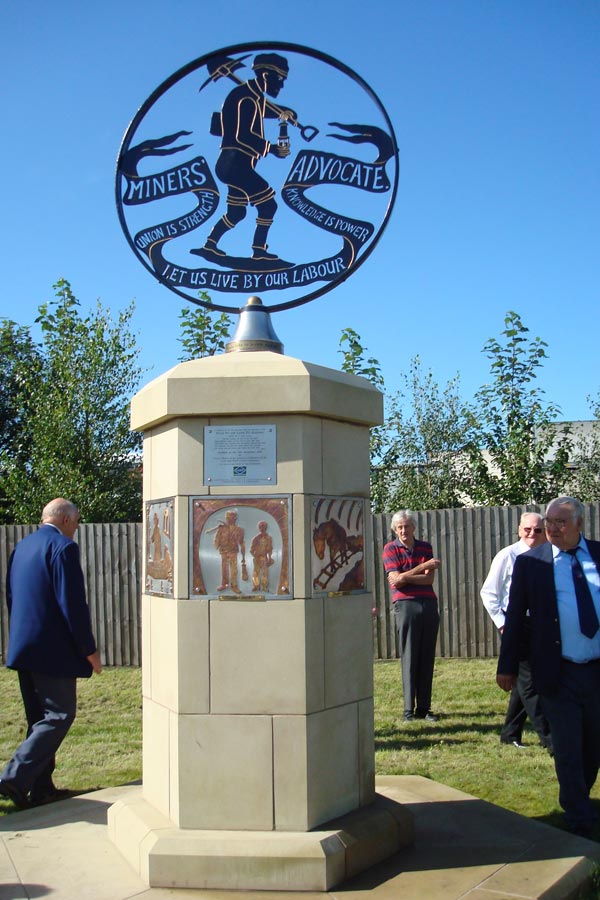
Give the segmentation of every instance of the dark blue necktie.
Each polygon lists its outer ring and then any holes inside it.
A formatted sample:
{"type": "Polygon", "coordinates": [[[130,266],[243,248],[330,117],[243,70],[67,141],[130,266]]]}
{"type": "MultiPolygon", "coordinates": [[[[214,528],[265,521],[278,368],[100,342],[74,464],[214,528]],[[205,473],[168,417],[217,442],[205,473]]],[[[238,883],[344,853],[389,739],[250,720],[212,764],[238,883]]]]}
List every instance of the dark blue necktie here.
{"type": "Polygon", "coordinates": [[[576,555],[578,547],[567,551],[572,556],[572,572],[577,603],[580,628],[581,632],[589,638],[593,638],[597,631],[600,625],[595,609],[589,586],[580,562],[576,555]]]}

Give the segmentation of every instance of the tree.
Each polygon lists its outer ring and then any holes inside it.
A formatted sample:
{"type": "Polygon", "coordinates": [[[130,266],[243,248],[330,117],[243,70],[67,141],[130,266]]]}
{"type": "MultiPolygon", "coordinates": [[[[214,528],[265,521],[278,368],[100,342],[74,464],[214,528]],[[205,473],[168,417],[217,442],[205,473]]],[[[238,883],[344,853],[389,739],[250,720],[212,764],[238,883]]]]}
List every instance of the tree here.
{"type": "MultiPolygon", "coordinates": [[[[342,330],[339,345],[339,353],[343,356],[342,371],[364,377],[380,390],[384,391],[384,381],[379,362],[376,358],[364,358],[368,351],[362,345],[360,336],[354,329],[346,328],[342,330]]],[[[370,477],[370,483],[371,505],[374,512],[385,511],[385,483],[384,470],[381,465],[386,452],[386,430],[384,426],[377,426],[370,429],[370,458],[371,462],[370,477]]]]}
{"type": "MultiPolygon", "coordinates": [[[[229,337],[229,332],[232,322],[231,318],[225,313],[214,319],[215,312],[203,307],[192,308],[188,307],[181,310],[180,315],[182,335],[179,340],[185,351],[179,360],[184,361],[211,356],[224,351],[226,341],[229,337]]],[[[198,294],[201,299],[210,304],[212,299],[205,290],[198,294]]]]}
{"type": "Polygon", "coordinates": [[[600,495],[600,392],[596,397],[588,396],[588,401],[595,420],[587,433],[580,433],[574,437],[572,454],[571,458],[572,466],[573,487],[570,489],[573,495],[578,497],[583,502],[597,502],[600,495]]]}
{"type": "Polygon", "coordinates": [[[0,515],[4,522],[38,522],[41,509],[51,497],[65,495],[79,506],[84,520],[102,522],[139,521],[141,516],[141,435],[129,431],[129,399],[140,383],[141,370],[136,363],[138,352],[130,327],[134,304],[120,312],[115,322],[99,302],[93,312],[84,316],[67,280],[61,279],[55,286],[55,300],[40,305],[37,321],[42,333],[41,344],[34,344],[29,328],[4,321],[2,328],[3,343],[10,351],[2,367],[11,374],[12,393],[5,409],[8,422],[7,439],[0,444],[0,473],[4,505],[0,515]]]}
{"type": "Polygon", "coordinates": [[[410,362],[408,372],[401,373],[402,389],[390,397],[387,411],[388,448],[385,460],[388,509],[428,509],[451,508],[464,505],[466,498],[464,493],[466,460],[465,449],[472,439],[475,422],[472,409],[460,398],[458,373],[442,388],[436,381],[431,370],[424,370],[420,359],[417,355],[410,362]]]}
{"type": "MultiPolygon", "coordinates": [[[[468,406],[461,401],[458,391],[458,375],[441,390],[430,372],[423,372],[419,358],[415,357],[410,364],[409,372],[401,376],[405,388],[387,399],[385,424],[371,429],[371,505],[375,513],[401,508],[422,509],[453,507],[462,504],[464,449],[472,436],[473,416],[468,406]]],[[[367,378],[379,389],[384,389],[384,380],[378,360],[367,356],[358,333],[349,328],[343,331],[340,344],[343,361],[342,369],[367,378]]]]}
{"type": "MultiPolygon", "coordinates": [[[[27,398],[26,379],[33,378],[42,366],[41,354],[32,339],[28,329],[21,326],[11,320],[3,319],[0,323],[0,381],[2,388],[0,395],[0,459],[10,459],[12,464],[18,467],[24,465],[31,453],[31,437],[28,420],[24,414],[27,398]]],[[[0,521],[2,521],[2,510],[6,509],[7,501],[4,480],[0,478],[0,521]]]]}
{"type": "Polygon", "coordinates": [[[539,337],[531,339],[526,337],[529,331],[515,311],[508,311],[505,316],[502,342],[490,337],[483,350],[491,361],[490,372],[493,379],[476,393],[478,429],[469,449],[471,474],[468,492],[472,502],[491,505],[511,505],[534,502],[542,503],[561,493],[568,481],[569,474],[567,465],[571,444],[568,426],[557,427],[556,420],[559,410],[557,406],[544,400],[544,392],[535,382],[538,371],[547,357],[546,350],[547,344],[539,337]]]}
{"type": "Polygon", "coordinates": [[[343,356],[342,371],[367,378],[377,389],[384,390],[384,380],[378,360],[372,357],[366,359],[364,354],[368,351],[362,345],[360,336],[354,329],[346,328],[342,330],[339,344],[340,348],[339,353],[343,356]]]}

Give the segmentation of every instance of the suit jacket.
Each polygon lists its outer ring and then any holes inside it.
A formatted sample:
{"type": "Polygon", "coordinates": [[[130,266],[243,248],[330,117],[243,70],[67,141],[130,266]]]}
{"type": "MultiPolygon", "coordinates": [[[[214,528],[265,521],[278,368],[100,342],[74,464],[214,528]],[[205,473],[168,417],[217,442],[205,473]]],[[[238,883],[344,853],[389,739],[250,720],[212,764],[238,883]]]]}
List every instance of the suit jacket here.
{"type": "MultiPolygon", "coordinates": [[[[530,659],[534,685],[539,693],[554,693],[558,686],[562,648],[555,584],[552,545],[547,542],[517,557],[513,571],[508,606],[497,671],[501,674],[516,674],[518,670],[519,653],[522,637],[527,627],[527,613],[529,610],[530,636],[530,659]]],[[[591,556],[600,572],[600,542],[585,538],[591,556]]]]}
{"type": "Polygon", "coordinates": [[[96,650],[85,593],[84,579],[80,563],[78,545],[51,525],[44,525],[17,545],[10,558],[7,575],[7,599],[10,621],[7,667],[60,677],[91,677],[92,668],[86,657],[96,650]]]}

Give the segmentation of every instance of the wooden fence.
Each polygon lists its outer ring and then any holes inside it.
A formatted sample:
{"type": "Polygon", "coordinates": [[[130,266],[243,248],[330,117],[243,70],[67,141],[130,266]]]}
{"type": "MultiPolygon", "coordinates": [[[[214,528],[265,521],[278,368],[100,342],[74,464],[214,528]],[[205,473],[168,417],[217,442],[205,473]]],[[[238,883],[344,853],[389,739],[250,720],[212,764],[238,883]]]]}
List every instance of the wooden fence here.
{"type": "MultiPolygon", "coordinates": [[[[494,555],[498,550],[517,539],[517,528],[522,511],[544,511],[532,505],[515,507],[477,508],[424,511],[416,513],[418,537],[430,542],[443,563],[436,577],[435,588],[440,601],[441,624],[437,652],[441,657],[492,657],[498,653],[498,634],[481,603],[479,591],[494,555]]],[[[81,525],[77,533],[94,630],[105,665],[139,666],[141,662],[141,599],[143,561],[142,524],[111,524],[107,525],[81,525]]],[[[373,516],[374,562],[371,578],[377,612],[373,627],[374,656],[379,660],[398,656],[387,583],[380,560],[383,546],[390,538],[391,514],[373,516]]],[[[5,599],[5,578],[8,559],[16,543],[37,526],[0,526],[0,660],[5,660],[8,628],[5,599]]],[[[585,535],[600,540],[600,503],[586,505],[585,535]]]]}
{"type": "MultiPolygon", "coordinates": [[[[141,599],[143,554],[142,539],[142,524],[110,524],[80,525],[76,537],[79,545],[94,633],[104,664],[118,666],[139,666],[141,662],[141,599]]],[[[0,655],[3,662],[6,657],[8,631],[5,589],[7,563],[13,548],[20,539],[35,530],[37,526],[0,526],[0,655]]]]}
{"type": "MultiPolygon", "coordinates": [[[[527,505],[510,507],[486,507],[425,511],[415,513],[418,537],[432,543],[434,554],[443,561],[434,585],[440,604],[440,629],[436,654],[443,657],[494,657],[499,649],[499,634],[482,604],[479,592],[495,554],[502,548],[518,539],[517,530],[521,514],[527,511],[544,513],[544,506],[527,505]]],[[[374,635],[374,656],[379,659],[394,658],[398,655],[387,582],[380,562],[383,545],[391,539],[391,514],[373,516],[374,546],[374,589],[377,613],[374,635]]],[[[585,504],[584,534],[593,539],[600,539],[600,504],[585,504]]]]}

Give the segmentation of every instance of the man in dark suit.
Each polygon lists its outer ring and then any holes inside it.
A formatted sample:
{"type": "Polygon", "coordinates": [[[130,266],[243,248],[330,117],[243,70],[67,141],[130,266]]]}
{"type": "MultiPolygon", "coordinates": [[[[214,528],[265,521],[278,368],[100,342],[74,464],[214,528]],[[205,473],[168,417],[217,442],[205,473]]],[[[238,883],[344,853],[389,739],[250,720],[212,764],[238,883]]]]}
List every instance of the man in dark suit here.
{"type": "Polygon", "coordinates": [[[10,620],[7,666],[17,670],[28,726],[27,735],[0,776],[0,795],[12,800],[19,808],[51,802],[69,794],[54,787],[52,776],[55,766],[55,754],[73,722],[76,712],[76,679],[101,672],[102,667],[91,627],[78,546],[73,539],[79,523],[79,513],[76,506],[63,498],[56,498],[43,509],[41,527],[18,544],[10,558],[7,576],[7,598],[10,620]]]}
{"type": "Polygon", "coordinates": [[[600,766],[600,542],[587,540],[582,536],[583,506],[577,499],[560,496],[549,504],[546,511],[545,528],[549,542],[518,556],[515,562],[496,678],[500,687],[509,692],[515,684],[519,665],[519,648],[529,612],[531,641],[530,658],[534,684],[539,694],[542,710],[549,723],[553,739],[555,767],[559,785],[559,798],[569,828],[576,833],[589,837],[597,818],[589,796],[600,766]]]}
{"type": "MultiPolygon", "coordinates": [[[[539,546],[546,541],[543,516],[534,512],[524,512],[521,516],[518,528],[519,540],[501,549],[494,557],[487,577],[480,592],[483,603],[494,623],[502,636],[504,626],[514,563],[517,556],[539,546]]],[[[511,691],[504,723],[500,735],[500,741],[520,749],[524,747],[522,740],[522,732],[528,717],[539,738],[541,744],[553,756],[552,741],[548,724],[542,713],[538,696],[533,687],[529,658],[529,642],[526,629],[525,643],[520,662],[516,687],[511,691]]]]}

